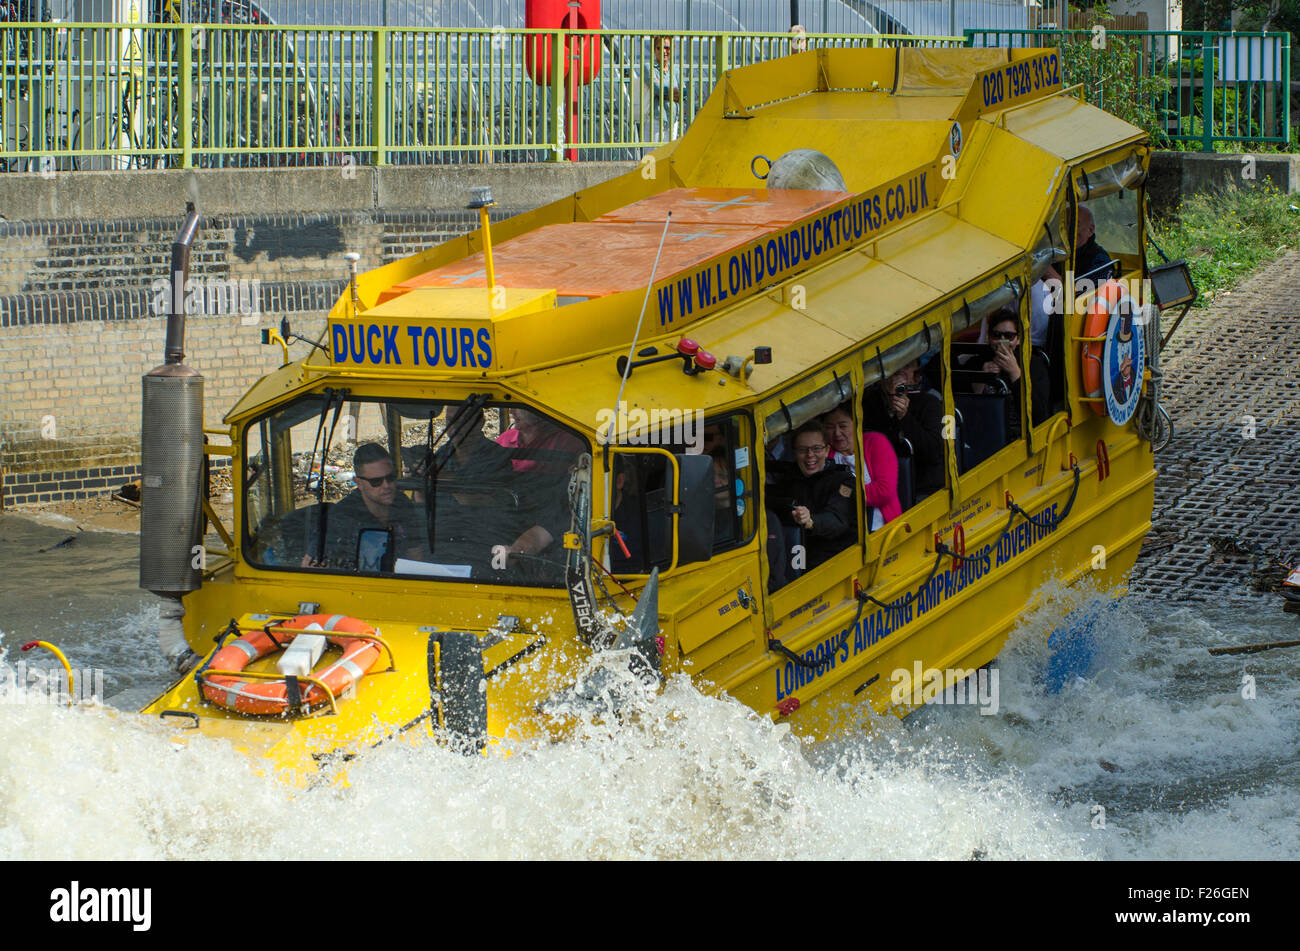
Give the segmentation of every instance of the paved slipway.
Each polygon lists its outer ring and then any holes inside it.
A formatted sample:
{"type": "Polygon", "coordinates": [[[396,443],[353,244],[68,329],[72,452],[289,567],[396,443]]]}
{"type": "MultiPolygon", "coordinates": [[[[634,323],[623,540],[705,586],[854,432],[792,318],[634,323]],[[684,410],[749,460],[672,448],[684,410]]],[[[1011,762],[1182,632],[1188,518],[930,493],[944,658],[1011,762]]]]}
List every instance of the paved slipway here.
{"type": "Polygon", "coordinates": [[[1130,592],[1175,601],[1220,601],[1262,596],[1251,590],[1256,574],[1272,563],[1294,564],[1300,557],[1300,252],[1293,252],[1262,268],[1232,292],[1221,294],[1209,308],[1192,311],[1178,328],[1162,360],[1165,384],[1163,404],[1174,420],[1175,436],[1157,456],[1153,530],[1146,540],[1130,582],[1130,592]]]}

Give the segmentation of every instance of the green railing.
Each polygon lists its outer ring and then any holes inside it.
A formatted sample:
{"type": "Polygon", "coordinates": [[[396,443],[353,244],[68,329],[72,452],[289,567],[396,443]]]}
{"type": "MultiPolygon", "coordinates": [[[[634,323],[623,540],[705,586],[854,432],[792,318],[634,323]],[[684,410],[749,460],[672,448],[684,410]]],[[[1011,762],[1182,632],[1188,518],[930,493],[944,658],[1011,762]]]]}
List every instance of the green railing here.
{"type": "Polygon", "coordinates": [[[983,47],[1061,46],[1065,83],[1083,83],[1085,96],[1091,102],[1148,129],[1158,146],[1214,151],[1221,144],[1234,151],[1250,145],[1293,146],[1290,116],[1290,72],[1291,38],[1289,33],[1248,33],[1129,31],[1092,28],[1076,30],[966,30],[967,45],[983,47]]]}
{"type": "MultiPolygon", "coordinates": [[[[669,71],[657,70],[651,34],[619,31],[454,30],[127,24],[0,24],[0,170],[55,172],[80,169],[481,162],[632,158],[679,135],[709,96],[723,70],[789,54],[792,35],[700,32],[673,35],[669,71]],[[562,70],[544,69],[552,50],[562,51],[590,81],[570,84],[562,70]]],[[[958,37],[809,34],[808,46],[962,46],[958,37]]]]}

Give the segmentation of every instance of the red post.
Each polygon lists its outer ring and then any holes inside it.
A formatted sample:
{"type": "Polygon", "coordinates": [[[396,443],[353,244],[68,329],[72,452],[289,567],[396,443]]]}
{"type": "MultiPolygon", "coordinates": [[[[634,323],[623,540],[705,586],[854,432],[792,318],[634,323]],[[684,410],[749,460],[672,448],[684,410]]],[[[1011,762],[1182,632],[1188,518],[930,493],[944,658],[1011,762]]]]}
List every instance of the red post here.
{"type": "MultiPolygon", "coordinates": [[[[570,145],[576,144],[580,132],[579,109],[579,87],[591,83],[601,67],[604,52],[598,36],[565,37],[563,50],[553,50],[552,36],[532,36],[525,46],[525,66],[530,77],[539,85],[551,85],[552,70],[559,67],[567,81],[567,100],[565,112],[566,140],[570,145]]],[[[575,31],[600,28],[600,0],[527,0],[525,11],[525,26],[530,29],[575,31]]],[[[578,157],[576,148],[569,148],[565,156],[572,161],[578,157]]]]}

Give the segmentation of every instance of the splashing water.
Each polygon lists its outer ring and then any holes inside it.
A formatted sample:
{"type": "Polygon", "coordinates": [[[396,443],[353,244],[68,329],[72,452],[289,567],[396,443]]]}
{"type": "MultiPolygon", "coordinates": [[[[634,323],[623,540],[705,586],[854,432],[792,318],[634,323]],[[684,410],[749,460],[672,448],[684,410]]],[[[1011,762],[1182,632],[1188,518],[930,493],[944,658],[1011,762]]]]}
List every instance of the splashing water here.
{"type": "MultiPolygon", "coordinates": [[[[901,721],[858,714],[846,737],[812,746],[731,699],[706,697],[681,678],[619,722],[588,723],[566,743],[524,744],[469,758],[429,742],[383,746],[350,765],[347,784],[290,790],[219,740],[202,737],[180,744],[172,728],[103,708],[0,704],[0,858],[240,858],[292,854],[305,858],[939,858],[943,859],[1293,857],[1300,849],[1296,827],[1300,695],[1281,651],[1244,658],[1212,658],[1205,647],[1275,636],[1280,618],[1111,599],[1107,593],[1048,587],[1023,618],[999,661],[999,711],[987,717],[975,706],[931,706],[901,721]],[[1047,634],[1075,609],[1093,612],[1094,668],[1054,694],[1043,685],[1047,634]],[[1255,699],[1243,697],[1242,674],[1255,677],[1255,699]]],[[[0,620],[3,665],[14,666],[14,645],[56,626],[76,666],[103,662],[115,686],[162,687],[166,668],[151,650],[155,608],[134,586],[133,538],[110,541],[125,566],[116,580],[100,576],[89,591],[24,558],[0,555],[0,571],[39,571],[53,594],[30,611],[15,610],[8,584],[0,620]]],[[[59,555],[66,565],[109,557],[98,541],[59,555]]],[[[8,519],[0,521],[0,535],[21,534],[8,519]]]]}

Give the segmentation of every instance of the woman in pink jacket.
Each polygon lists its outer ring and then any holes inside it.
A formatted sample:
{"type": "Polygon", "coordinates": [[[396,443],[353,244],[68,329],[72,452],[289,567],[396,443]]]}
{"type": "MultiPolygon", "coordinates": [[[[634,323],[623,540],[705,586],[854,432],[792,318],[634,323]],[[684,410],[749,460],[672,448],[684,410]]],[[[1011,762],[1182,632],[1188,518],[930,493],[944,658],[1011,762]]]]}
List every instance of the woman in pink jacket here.
{"type": "MultiPolygon", "coordinates": [[[[897,491],[898,477],[898,463],[896,454],[886,435],[873,431],[863,433],[863,463],[861,470],[864,489],[864,502],[868,511],[868,531],[876,530],[902,513],[897,491]]],[[[845,465],[854,471],[858,469],[856,455],[852,453],[854,424],[852,415],[847,404],[842,404],[822,417],[823,430],[833,453],[829,458],[831,462],[845,465]]]]}

